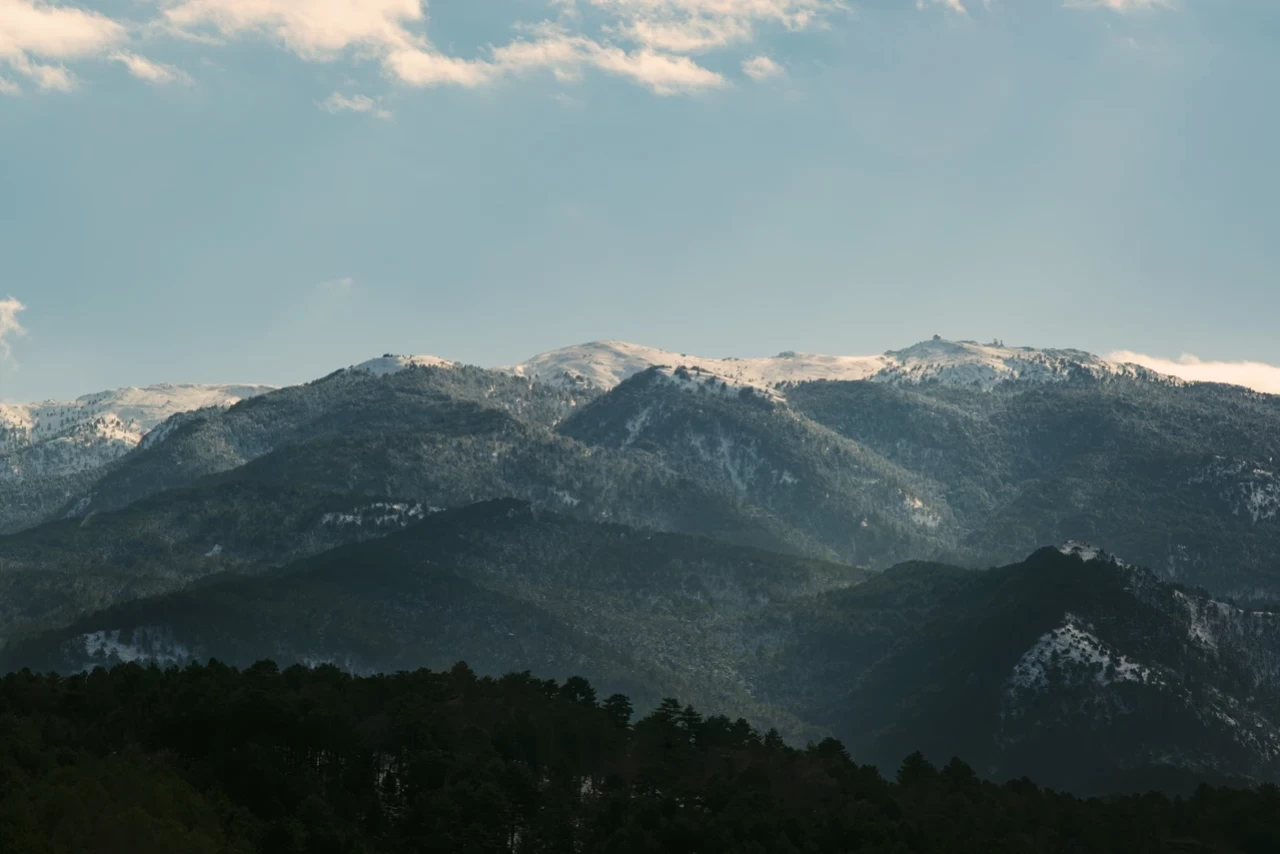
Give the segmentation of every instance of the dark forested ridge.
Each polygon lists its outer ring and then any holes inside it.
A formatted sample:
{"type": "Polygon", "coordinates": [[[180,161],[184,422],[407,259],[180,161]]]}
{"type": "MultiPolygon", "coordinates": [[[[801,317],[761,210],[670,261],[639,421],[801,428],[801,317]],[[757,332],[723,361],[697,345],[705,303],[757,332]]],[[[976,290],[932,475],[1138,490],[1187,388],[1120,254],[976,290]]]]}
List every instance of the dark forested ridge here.
{"type": "Polygon", "coordinates": [[[587,680],[543,681],[527,674],[479,679],[466,665],[359,679],[332,667],[279,669],[267,661],[241,671],[212,662],[165,670],[128,665],[67,678],[18,673],[0,679],[0,850],[17,854],[132,854],[452,852],[591,852],[693,854],[804,852],[1145,854],[1184,852],[1263,854],[1280,850],[1280,792],[1271,784],[1248,790],[1201,786],[1187,799],[1151,794],[1082,801],[1023,780],[987,784],[959,758],[937,767],[913,753],[886,776],[854,759],[834,738],[795,749],[739,720],[704,715],[672,698],[636,721],[626,696],[598,697],[587,680]]]}
{"type": "Polygon", "coordinates": [[[777,730],[792,745],[834,735],[866,761],[891,764],[917,748],[936,763],[961,754],[992,780],[1026,776],[1079,794],[1112,794],[1116,783],[1188,792],[1201,780],[1280,781],[1280,613],[1236,607],[1162,581],[1152,573],[1082,546],[1043,549],[1016,564],[980,571],[917,561],[879,572],[726,544],[710,539],[583,521],[508,500],[431,513],[388,536],[347,545],[254,575],[222,573],[181,591],[120,603],[61,628],[14,641],[0,652],[0,669],[66,673],[130,660],[180,666],[213,658],[243,667],[267,656],[284,665],[329,663],[358,674],[445,667],[461,659],[486,676],[524,669],[558,678],[581,674],[609,693],[623,692],[645,707],[669,695],[777,730]]]}

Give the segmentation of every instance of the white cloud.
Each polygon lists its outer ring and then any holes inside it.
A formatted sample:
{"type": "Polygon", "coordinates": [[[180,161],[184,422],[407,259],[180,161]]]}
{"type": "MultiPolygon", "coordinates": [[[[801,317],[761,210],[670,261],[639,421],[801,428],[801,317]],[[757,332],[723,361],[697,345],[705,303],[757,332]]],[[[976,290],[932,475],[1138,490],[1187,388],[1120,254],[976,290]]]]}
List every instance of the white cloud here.
{"type": "Polygon", "coordinates": [[[21,87],[16,83],[5,78],[0,78],[0,95],[14,96],[18,96],[22,94],[21,87]]]}
{"type": "Polygon", "coordinates": [[[305,60],[326,62],[345,57],[377,61],[389,78],[408,85],[479,87],[513,74],[547,70],[563,81],[577,80],[587,68],[620,76],[665,95],[698,91],[728,85],[724,76],[700,64],[690,55],[753,40],[759,27],[767,24],[795,31],[818,26],[824,14],[845,8],[844,0],[547,0],[547,19],[524,27],[522,35],[503,45],[486,47],[470,57],[445,54],[427,37],[425,4],[418,0],[163,0],[166,26],[190,36],[231,39],[253,34],[267,37],[305,60]],[[592,20],[604,20],[589,30],[583,11],[593,11],[592,20]]]}
{"type": "Polygon", "coordinates": [[[68,6],[51,4],[45,0],[0,0],[0,61],[10,66],[14,71],[31,79],[40,89],[66,91],[76,87],[76,78],[61,62],[100,56],[109,49],[126,40],[127,32],[123,25],[102,14],[68,6]]]}
{"type": "MultiPolygon", "coordinates": [[[[727,87],[728,80],[701,57],[708,53],[734,51],[745,75],[757,81],[782,74],[782,64],[750,51],[769,30],[802,31],[826,27],[853,8],[854,0],[526,0],[520,8],[533,11],[531,18],[513,25],[516,34],[508,41],[460,51],[441,49],[428,31],[427,0],[140,0],[128,8],[145,10],[139,20],[130,23],[72,5],[76,0],[0,0],[0,61],[44,90],[70,90],[78,81],[66,63],[86,59],[106,59],[124,64],[133,76],[153,84],[191,82],[185,72],[130,51],[130,32],[140,39],[183,38],[214,46],[251,38],[264,39],[310,62],[374,62],[391,81],[410,86],[482,87],[516,75],[542,71],[564,83],[579,81],[590,71],[616,75],[664,96],[727,87]]],[[[1065,4],[1123,11],[1166,5],[1172,0],[1059,0],[1065,4]]],[[[357,97],[325,107],[388,116],[376,103],[366,104],[357,97]]],[[[968,0],[914,0],[917,6],[939,6],[963,14],[968,0]]],[[[0,95],[20,92],[17,82],[0,79],[0,95]]],[[[125,5],[121,2],[106,7],[113,15],[125,5]]]]}
{"type": "Polygon", "coordinates": [[[187,73],[173,66],[153,61],[139,55],[125,51],[116,51],[111,54],[110,59],[124,64],[131,75],[137,78],[152,84],[161,85],[178,83],[189,84],[193,82],[187,73]]]}
{"type": "MultiPolygon", "coordinates": [[[[962,0],[916,0],[915,4],[917,9],[924,10],[928,5],[941,6],[957,14],[967,14],[967,9],[962,0]]],[[[985,1],[984,6],[989,5],[985,1]]]]}
{"type": "Polygon", "coordinates": [[[1167,7],[1172,5],[1170,0],[1064,0],[1064,6],[1068,8],[1081,8],[1104,9],[1119,12],[1127,12],[1160,7],[1167,7]]]}
{"type": "Polygon", "coordinates": [[[1178,377],[1185,380],[1233,384],[1272,394],[1280,394],[1280,367],[1265,363],[1244,361],[1240,362],[1202,361],[1194,355],[1185,354],[1177,359],[1167,359],[1129,351],[1115,351],[1106,356],[1109,360],[1136,364],[1164,374],[1178,377]]]}
{"type": "Polygon", "coordinates": [[[13,297],[0,300],[0,359],[8,359],[11,353],[10,346],[11,339],[25,334],[25,330],[19,322],[16,316],[26,308],[23,304],[13,297]]]}
{"type": "Polygon", "coordinates": [[[494,51],[494,67],[504,71],[517,72],[548,68],[556,72],[559,79],[573,79],[582,67],[595,68],[645,86],[661,96],[724,86],[727,82],[722,75],[705,68],[690,58],[644,48],[628,51],[612,45],[603,45],[587,37],[570,35],[548,27],[536,40],[518,41],[494,51]]]}
{"type": "Polygon", "coordinates": [[[818,24],[824,16],[847,7],[843,0],[585,0],[586,5],[607,12],[616,19],[615,28],[631,41],[650,48],[685,53],[752,41],[760,25],[774,25],[795,31],[807,29],[818,24]]]}
{"type": "Polygon", "coordinates": [[[743,61],[742,70],[746,75],[757,82],[762,81],[785,74],[785,69],[771,58],[761,55],[743,61]]]}
{"type": "MultiPolygon", "coordinates": [[[[391,112],[379,106],[379,100],[362,94],[356,94],[349,97],[335,91],[319,105],[331,113],[337,113],[347,111],[369,113],[380,119],[389,119],[393,116],[391,112]]],[[[349,284],[351,280],[344,280],[349,284]]]]}

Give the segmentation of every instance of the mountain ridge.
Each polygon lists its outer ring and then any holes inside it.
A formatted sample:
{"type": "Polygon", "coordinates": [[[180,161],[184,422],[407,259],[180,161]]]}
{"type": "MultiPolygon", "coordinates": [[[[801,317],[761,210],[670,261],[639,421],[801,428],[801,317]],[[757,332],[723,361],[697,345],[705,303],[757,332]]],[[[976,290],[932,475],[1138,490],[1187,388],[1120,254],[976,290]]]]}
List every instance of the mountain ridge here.
{"type": "Polygon", "coordinates": [[[554,675],[583,675],[608,690],[625,688],[646,703],[666,695],[720,707],[781,730],[795,742],[834,734],[859,756],[881,765],[919,748],[934,761],[967,754],[983,775],[1002,780],[1032,772],[1047,784],[1083,792],[1104,791],[1110,775],[1135,774],[1139,781],[1205,775],[1257,782],[1280,780],[1280,614],[1240,609],[1158,579],[1089,545],[1046,546],[1016,564],[979,571],[915,561],[878,574],[691,537],[578,520],[534,509],[526,502],[499,500],[429,515],[384,538],[352,543],[262,574],[213,578],[186,590],[125,602],[3,650],[4,667],[67,671],[124,661],[180,666],[211,657],[243,667],[267,654],[283,664],[333,664],[358,674],[462,660],[492,676],[538,663],[554,675]]]}
{"type": "Polygon", "coordinates": [[[625,380],[652,367],[685,368],[716,376],[731,384],[766,389],[797,382],[862,380],[917,383],[933,381],[953,385],[989,388],[1007,381],[1045,382],[1062,381],[1077,373],[1094,377],[1119,376],[1174,382],[1178,381],[1134,364],[1115,362],[1080,350],[1009,347],[1000,342],[950,341],[936,337],[902,349],[869,356],[843,356],[785,351],[773,357],[706,358],[615,340],[596,341],[542,353],[522,363],[497,369],[543,382],[608,391],[625,380]]]}

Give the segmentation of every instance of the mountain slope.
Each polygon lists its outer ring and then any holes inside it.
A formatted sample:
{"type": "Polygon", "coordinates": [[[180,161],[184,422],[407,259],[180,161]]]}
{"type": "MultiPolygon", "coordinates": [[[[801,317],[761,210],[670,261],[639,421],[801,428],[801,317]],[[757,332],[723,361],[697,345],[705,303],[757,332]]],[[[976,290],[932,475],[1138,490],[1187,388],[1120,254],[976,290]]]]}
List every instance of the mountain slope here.
{"type": "Polygon", "coordinates": [[[1280,781],[1280,614],[1242,609],[1160,581],[1155,575],[1081,546],[1040,550],[1024,562],[982,572],[917,561],[874,576],[853,568],[728,546],[711,540],[590,523],[535,511],[520,502],[493,502],[437,514],[384,538],[346,546],[261,575],[217,578],[180,592],[123,604],[5,649],[0,667],[67,670],[124,659],[179,664],[212,656],[240,664],[269,655],[283,663],[332,662],[355,672],[445,666],[459,658],[490,674],[540,665],[552,674],[583,674],[608,690],[625,688],[645,703],[667,695],[728,710],[802,740],[833,732],[866,762],[893,763],[919,747],[933,760],[967,754],[982,774],[1000,779],[1032,774],[1050,785],[1085,792],[1152,786],[1181,790],[1197,780],[1280,781]]]}
{"type": "Polygon", "coordinates": [[[85,496],[62,509],[72,517],[119,507],[163,490],[234,481],[289,488],[304,487],[378,500],[412,500],[439,507],[459,506],[490,499],[515,497],[583,518],[722,537],[731,541],[791,552],[823,552],[823,545],[804,532],[713,486],[689,479],[650,457],[586,446],[551,430],[556,423],[579,406],[583,396],[480,369],[457,366],[399,366],[393,361],[391,369],[354,368],[305,386],[282,390],[218,413],[195,413],[164,425],[168,434],[121,461],[85,496]]]}
{"type": "Polygon", "coordinates": [[[927,385],[905,387],[861,382],[809,383],[785,389],[791,408],[872,450],[932,484],[945,497],[958,523],[960,552],[972,564],[1008,563],[1045,542],[1079,539],[1100,542],[1172,580],[1204,587],[1240,601],[1280,599],[1280,568],[1272,558],[1280,552],[1280,487],[1275,460],[1280,460],[1280,399],[1231,386],[1151,382],[1120,377],[1007,388],[995,393],[927,385]]]}
{"type": "Polygon", "coordinates": [[[232,483],[207,488],[176,490],[143,500],[123,510],[45,524],[0,538],[0,644],[41,629],[63,626],[82,615],[121,602],[181,589],[206,577],[222,573],[256,573],[342,544],[384,535],[425,516],[434,509],[417,502],[380,501],[292,486],[232,483]]]}
{"type": "Polygon", "coordinates": [[[734,388],[717,376],[689,370],[654,368],[637,375],[578,410],[559,427],[559,431],[588,445],[620,451],[631,450],[655,457],[666,466],[693,481],[710,484],[725,494],[733,495],[801,531],[837,560],[884,567],[898,560],[944,554],[953,546],[955,529],[948,506],[934,486],[873,452],[795,413],[779,399],[749,386],[734,388]]]}
{"type": "Polygon", "coordinates": [[[1152,573],[1078,546],[1040,551],[1022,563],[985,572],[964,573],[945,567],[907,564],[864,585],[819,597],[776,664],[780,688],[794,682],[819,661],[822,668],[811,676],[844,688],[833,693],[814,691],[787,709],[846,737],[855,753],[881,763],[917,747],[936,760],[959,753],[969,756],[984,775],[1013,778],[1034,771],[1048,784],[1078,791],[1102,791],[1122,780],[1144,781],[1140,785],[1183,786],[1198,779],[1278,779],[1280,767],[1280,614],[1240,609],[1159,581],[1152,573]]]}
{"type": "Polygon", "coordinates": [[[43,519],[99,476],[106,466],[138,447],[149,433],[174,415],[199,409],[222,408],[272,390],[268,385],[158,385],[142,388],[126,388],[84,396],[72,401],[48,401],[32,404],[0,404],[0,533],[16,530],[43,519]]]}
{"type": "Polygon", "coordinates": [[[515,420],[552,425],[577,403],[573,395],[476,368],[410,364],[402,369],[384,370],[362,366],[337,372],[307,385],[290,387],[238,404],[225,411],[205,413],[182,420],[161,442],[150,444],[106,474],[83,499],[67,508],[77,514],[122,507],[140,498],[171,488],[192,485],[202,477],[228,471],[280,448],[312,440],[342,437],[352,439],[405,430],[444,431],[456,436],[487,429],[495,422],[515,420]]]}
{"type": "Polygon", "coordinates": [[[341,548],[263,575],[216,580],[181,593],[124,604],[4,651],[3,668],[79,668],[103,660],[143,658],[173,663],[214,657],[244,664],[268,655],[282,663],[332,661],[359,673],[445,666],[462,658],[486,673],[540,666],[547,672],[587,675],[612,690],[626,688],[647,704],[675,691],[692,701],[712,702],[782,727],[797,737],[817,731],[752,699],[751,679],[766,638],[744,631],[752,616],[794,599],[860,582],[867,574],[849,567],[730,546],[705,538],[641,531],[536,512],[521,502],[499,501],[439,513],[386,538],[341,548]]]}

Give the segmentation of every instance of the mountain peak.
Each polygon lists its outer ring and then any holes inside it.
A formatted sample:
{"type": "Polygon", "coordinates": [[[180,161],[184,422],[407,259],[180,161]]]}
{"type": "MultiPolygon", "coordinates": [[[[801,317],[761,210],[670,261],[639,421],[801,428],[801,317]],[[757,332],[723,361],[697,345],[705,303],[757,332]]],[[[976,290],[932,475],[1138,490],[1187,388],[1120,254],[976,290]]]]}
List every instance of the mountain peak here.
{"type": "Polygon", "coordinates": [[[1010,347],[998,341],[987,344],[966,340],[953,341],[936,336],[900,350],[892,350],[880,355],[846,356],[815,354],[788,350],[771,357],[703,357],[615,340],[596,341],[542,353],[527,361],[501,370],[554,385],[585,387],[608,391],[628,378],[652,367],[685,368],[718,377],[732,385],[770,389],[791,382],[865,380],[902,383],[936,382],[969,387],[990,388],[1007,381],[1056,382],[1079,376],[1122,376],[1154,378],[1158,375],[1136,366],[1112,362],[1081,350],[1010,347]]]}
{"type": "Polygon", "coordinates": [[[878,379],[915,382],[936,381],[952,385],[990,387],[1005,381],[1054,382],[1080,375],[1098,377],[1121,374],[1136,375],[1137,371],[1130,366],[1120,365],[1084,351],[1072,349],[1043,349],[1027,347],[1010,347],[997,340],[987,345],[967,340],[953,341],[935,337],[903,349],[887,352],[884,357],[891,363],[878,379]]]}
{"type": "Polygon", "coordinates": [[[34,403],[0,405],[0,451],[41,441],[101,419],[116,420],[130,428],[136,434],[135,445],[144,434],[175,414],[204,408],[230,406],[244,399],[275,390],[273,386],[250,384],[164,384],[141,387],[127,387],[85,395],[69,401],[48,400],[34,403]]]}
{"type": "Polygon", "coordinates": [[[417,355],[407,355],[385,354],[380,358],[371,359],[353,366],[349,370],[365,372],[377,376],[384,376],[397,373],[410,367],[456,367],[459,363],[429,354],[417,355]]]}

